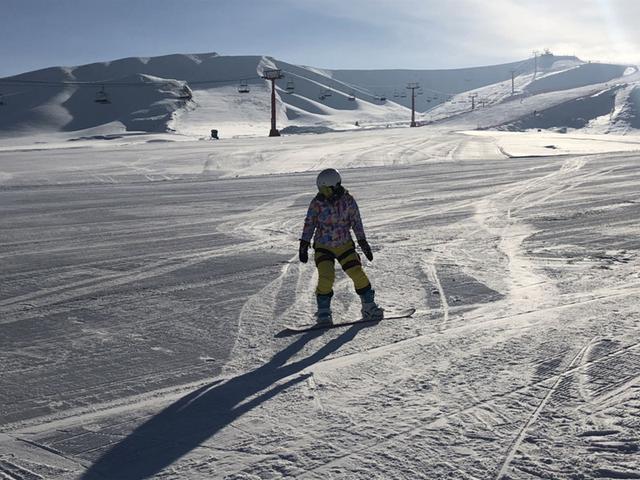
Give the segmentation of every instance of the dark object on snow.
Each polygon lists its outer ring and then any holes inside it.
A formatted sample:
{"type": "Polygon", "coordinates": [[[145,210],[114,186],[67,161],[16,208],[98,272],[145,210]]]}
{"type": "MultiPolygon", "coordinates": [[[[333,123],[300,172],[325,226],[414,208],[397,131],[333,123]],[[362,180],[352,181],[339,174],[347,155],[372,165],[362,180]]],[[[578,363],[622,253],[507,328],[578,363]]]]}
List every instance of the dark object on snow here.
{"type": "Polygon", "coordinates": [[[216,140],[219,139],[218,134],[218,130],[216,129],[212,129],[211,132],[211,138],[216,140]]]}

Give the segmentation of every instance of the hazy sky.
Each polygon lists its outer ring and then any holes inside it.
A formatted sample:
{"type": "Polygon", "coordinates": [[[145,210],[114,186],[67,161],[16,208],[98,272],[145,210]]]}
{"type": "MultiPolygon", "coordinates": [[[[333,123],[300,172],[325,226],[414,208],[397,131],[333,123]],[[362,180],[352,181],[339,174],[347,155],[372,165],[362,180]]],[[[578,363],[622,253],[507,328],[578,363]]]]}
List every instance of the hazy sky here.
{"type": "Polygon", "coordinates": [[[293,63],[329,68],[412,68],[417,69],[450,68],[507,62],[528,58],[533,50],[551,49],[556,54],[574,54],[586,60],[640,63],[640,31],[635,24],[640,16],[640,0],[256,0],[1,0],[0,57],[0,77],[49,66],[65,65],[69,66],[133,56],[151,56],[175,53],[265,54],[293,63]]]}

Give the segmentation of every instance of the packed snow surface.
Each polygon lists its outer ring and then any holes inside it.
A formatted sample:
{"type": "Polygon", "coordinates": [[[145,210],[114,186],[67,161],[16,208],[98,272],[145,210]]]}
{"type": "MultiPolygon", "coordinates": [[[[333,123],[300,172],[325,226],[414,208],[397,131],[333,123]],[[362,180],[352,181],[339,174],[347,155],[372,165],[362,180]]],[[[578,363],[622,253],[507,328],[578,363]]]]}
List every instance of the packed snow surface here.
{"type": "MultiPolygon", "coordinates": [[[[96,129],[70,142],[60,136],[12,138],[0,144],[0,476],[4,479],[268,479],[283,478],[426,479],[639,478],[640,410],[639,208],[640,142],[634,137],[538,132],[456,132],[445,126],[370,130],[324,134],[176,142],[172,135],[111,134],[96,129]],[[345,186],[358,200],[375,260],[365,263],[381,305],[389,311],[415,306],[414,317],[291,336],[283,326],[312,321],[315,266],[297,262],[297,242],[319,168],[340,167],[345,186]]],[[[338,272],[333,303],[335,319],[351,320],[359,316],[359,300],[346,276],[338,272]]]]}

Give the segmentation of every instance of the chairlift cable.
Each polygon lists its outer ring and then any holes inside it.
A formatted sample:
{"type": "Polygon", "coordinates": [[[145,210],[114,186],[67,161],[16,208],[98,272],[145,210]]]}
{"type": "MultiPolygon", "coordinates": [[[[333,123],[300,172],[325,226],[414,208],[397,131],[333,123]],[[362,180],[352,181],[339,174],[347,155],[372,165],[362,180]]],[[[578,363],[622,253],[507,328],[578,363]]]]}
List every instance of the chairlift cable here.
{"type": "Polygon", "coordinates": [[[178,86],[204,84],[227,83],[236,83],[242,81],[256,80],[262,78],[258,76],[253,77],[248,77],[231,79],[215,80],[200,80],[192,81],[180,79],[165,79],[161,81],[125,82],[112,82],[108,80],[83,82],[81,81],[64,81],[60,82],[41,80],[22,80],[0,79],[0,84],[9,85],[24,86],[65,87],[65,86],[88,87],[100,87],[104,85],[109,88],[114,87],[156,87],[159,85],[168,85],[178,83],[178,86]]]}

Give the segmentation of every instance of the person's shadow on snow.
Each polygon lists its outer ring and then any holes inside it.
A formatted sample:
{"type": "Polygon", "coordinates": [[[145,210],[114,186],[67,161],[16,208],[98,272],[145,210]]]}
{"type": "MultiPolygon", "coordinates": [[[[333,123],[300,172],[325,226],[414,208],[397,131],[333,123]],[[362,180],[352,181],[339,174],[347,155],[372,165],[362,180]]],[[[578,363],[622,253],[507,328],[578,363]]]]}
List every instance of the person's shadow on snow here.
{"type": "Polygon", "coordinates": [[[304,334],[284,349],[273,356],[269,362],[249,372],[222,382],[217,382],[201,388],[180,399],[139,426],[124,439],[102,455],[82,476],[82,480],[112,479],[125,480],[138,480],[153,476],[200,445],[239,417],[290,387],[305,380],[310,374],[296,376],[280,384],[276,382],[301,371],[326,357],[354,338],[363,325],[355,325],[308,357],[286,365],[287,361],[297,353],[312,339],[323,333],[315,331],[304,334]]]}

